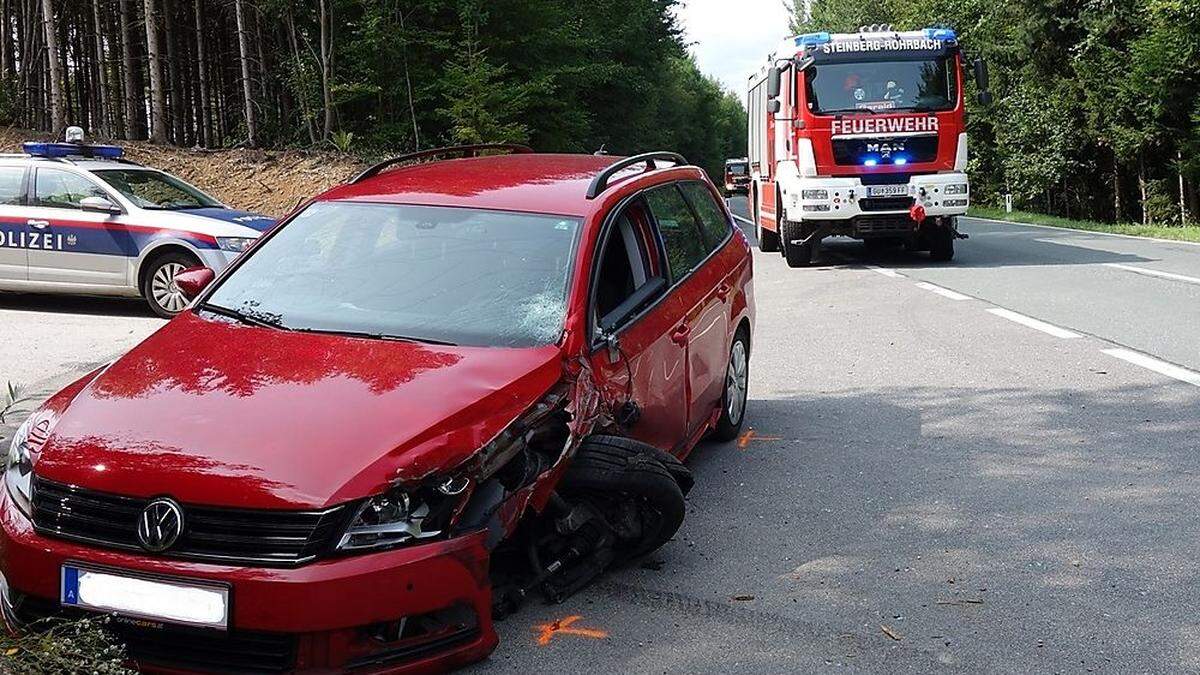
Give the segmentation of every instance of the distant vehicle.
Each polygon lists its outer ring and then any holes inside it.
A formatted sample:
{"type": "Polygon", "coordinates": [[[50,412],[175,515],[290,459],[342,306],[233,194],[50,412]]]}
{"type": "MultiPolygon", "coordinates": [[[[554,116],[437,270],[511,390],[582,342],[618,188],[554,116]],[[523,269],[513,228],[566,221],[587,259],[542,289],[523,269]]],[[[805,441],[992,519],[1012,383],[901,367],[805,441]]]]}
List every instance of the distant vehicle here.
{"type": "Polygon", "coordinates": [[[725,161],[724,182],[724,187],[728,193],[746,193],[750,184],[749,162],[745,157],[740,159],[729,159],[725,161]]]}
{"type": "Polygon", "coordinates": [[[681,462],[705,435],[731,441],[744,423],[754,312],[751,248],[706,173],[672,152],[626,157],[534,154],[520,145],[432,150],[390,160],[325,193],[273,229],[218,277],[204,267],[181,272],[176,281],[194,303],[131,352],[63,389],[23,423],[11,442],[0,499],[0,600],[9,624],[21,630],[45,615],[108,613],[138,666],[159,671],[428,673],[482,659],[498,644],[492,614],[509,612],[530,594],[559,602],[612,566],[652,552],[673,536],[683,519],[692,475],[681,462]]]}
{"type": "MultiPolygon", "coordinates": [[[[120,147],[73,142],[58,143],[24,142],[22,154],[0,155],[0,290],[31,292],[143,297],[156,314],[170,318],[187,305],[173,278],[183,269],[200,265],[219,271],[275,223],[269,216],[231,209],[197,188],[168,173],[126,160],[120,147]]],[[[70,137],[82,141],[82,131],[75,128],[70,137]]]]}
{"type": "MultiPolygon", "coordinates": [[[[861,239],[873,247],[905,244],[911,250],[928,250],[935,261],[951,260],[958,232],[956,218],[968,211],[967,140],[964,112],[963,52],[954,31],[943,27],[898,33],[887,26],[871,26],[848,34],[810,33],[788,39],[748,81],[750,202],[762,251],[782,251],[791,267],[810,264],[824,236],[839,235],[861,239]]],[[[980,104],[990,103],[985,63],[974,61],[980,104]]]]}

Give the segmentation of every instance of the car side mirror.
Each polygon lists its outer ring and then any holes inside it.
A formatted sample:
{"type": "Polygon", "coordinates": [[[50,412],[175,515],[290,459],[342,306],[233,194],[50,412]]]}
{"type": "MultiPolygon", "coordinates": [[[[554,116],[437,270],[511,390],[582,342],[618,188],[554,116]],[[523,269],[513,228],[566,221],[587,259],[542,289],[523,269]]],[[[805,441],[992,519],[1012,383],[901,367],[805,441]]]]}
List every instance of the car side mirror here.
{"type": "Polygon", "coordinates": [[[96,196],[83,198],[80,203],[80,207],[83,211],[108,214],[109,215],[121,214],[122,209],[108,199],[103,197],[97,197],[96,196]]]}
{"type": "Polygon", "coordinates": [[[174,279],[175,284],[187,299],[191,300],[198,296],[202,290],[214,280],[215,274],[210,268],[200,266],[185,269],[177,274],[174,279]]]}
{"type": "Polygon", "coordinates": [[[767,99],[774,99],[779,96],[781,88],[781,70],[777,67],[773,66],[768,70],[767,85],[767,99]]]}
{"type": "Polygon", "coordinates": [[[973,62],[974,76],[979,92],[977,98],[978,102],[982,105],[990,105],[993,99],[989,86],[990,79],[987,64],[982,58],[978,58],[973,62]]]}

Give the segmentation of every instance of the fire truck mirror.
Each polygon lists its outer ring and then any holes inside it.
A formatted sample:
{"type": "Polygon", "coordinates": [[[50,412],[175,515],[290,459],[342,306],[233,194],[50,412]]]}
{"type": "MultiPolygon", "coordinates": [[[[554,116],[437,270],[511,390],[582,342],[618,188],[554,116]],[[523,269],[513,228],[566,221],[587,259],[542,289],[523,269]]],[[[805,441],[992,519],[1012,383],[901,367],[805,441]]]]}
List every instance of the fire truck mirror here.
{"type": "Polygon", "coordinates": [[[767,111],[770,113],[778,113],[781,109],[781,102],[777,99],[772,99],[767,102],[767,111]]]}
{"type": "Polygon", "coordinates": [[[767,95],[768,99],[775,99],[779,96],[781,88],[781,73],[779,68],[772,66],[768,72],[767,85],[767,95]]]}
{"type": "Polygon", "coordinates": [[[974,74],[977,86],[981,93],[989,91],[989,76],[987,64],[981,57],[974,61],[974,74]]]}
{"type": "Polygon", "coordinates": [[[988,90],[981,90],[977,96],[977,102],[982,106],[986,107],[991,105],[994,98],[992,93],[988,90]]]}

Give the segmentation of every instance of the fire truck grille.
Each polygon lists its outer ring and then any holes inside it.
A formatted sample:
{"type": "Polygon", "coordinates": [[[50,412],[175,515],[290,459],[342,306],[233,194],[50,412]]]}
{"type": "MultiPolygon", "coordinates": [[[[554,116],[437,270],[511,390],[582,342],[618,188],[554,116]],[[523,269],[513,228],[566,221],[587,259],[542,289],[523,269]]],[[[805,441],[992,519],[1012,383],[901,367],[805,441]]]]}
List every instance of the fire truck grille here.
{"type": "Polygon", "coordinates": [[[889,164],[892,160],[902,157],[910,164],[929,162],[936,160],[938,152],[938,135],[927,136],[907,136],[868,138],[833,138],[832,145],[835,163],[839,165],[852,166],[861,165],[866,158],[874,158],[882,164],[889,164]]]}
{"type": "MultiPolygon", "coordinates": [[[[160,555],[168,557],[267,567],[292,567],[306,563],[332,548],[333,540],[345,525],[348,511],[344,506],[324,511],[277,511],[216,508],[183,505],[185,527],[175,546],[160,555]]],[[[35,529],[43,535],[111,548],[142,551],[136,536],[138,517],[149,500],[92,491],[35,477],[33,497],[33,518],[35,529]]]]}
{"type": "Polygon", "coordinates": [[[867,216],[860,216],[853,219],[853,229],[856,236],[864,236],[890,234],[906,234],[914,231],[915,223],[906,215],[869,215],[867,216]]]}

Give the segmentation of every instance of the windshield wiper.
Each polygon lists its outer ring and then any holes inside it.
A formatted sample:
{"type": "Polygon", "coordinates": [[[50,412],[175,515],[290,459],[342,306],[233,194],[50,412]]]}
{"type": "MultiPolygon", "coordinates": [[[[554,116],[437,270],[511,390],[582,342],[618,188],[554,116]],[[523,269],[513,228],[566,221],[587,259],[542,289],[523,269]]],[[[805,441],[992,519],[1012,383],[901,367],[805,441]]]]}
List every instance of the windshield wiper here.
{"type": "Polygon", "coordinates": [[[399,341],[446,346],[457,346],[455,343],[422,337],[401,336],[377,332],[333,329],[325,329],[306,327],[290,329],[296,332],[334,335],[388,341],[399,341]]]}
{"type": "Polygon", "coordinates": [[[259,313],[244,312],[211,303],[204,303],[198,309],[206,310],[216,314],[237,320],[248,325],[286,330],[292,330],[287,327],[276,317],[259,313]]]}
{"type": "Polygon", "coordinates": [[[819,114],[830,115],[836,115],[852,113],[865,113],[874,115],[876,114],[880,114],[879,112],[868,108],[863,108],[861,109],[839,109],[823,111],[819,114]]]}

